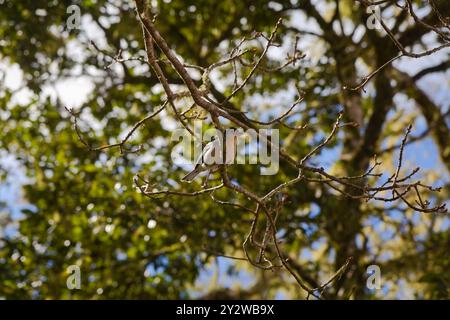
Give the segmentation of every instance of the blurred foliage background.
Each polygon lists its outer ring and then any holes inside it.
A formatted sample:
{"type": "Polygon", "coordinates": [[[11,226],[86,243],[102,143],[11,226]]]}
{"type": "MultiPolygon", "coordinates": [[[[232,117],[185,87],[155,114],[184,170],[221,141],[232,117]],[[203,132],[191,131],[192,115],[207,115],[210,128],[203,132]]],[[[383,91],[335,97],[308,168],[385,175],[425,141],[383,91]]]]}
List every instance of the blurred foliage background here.
{"type": "MultiPolygon", "coordinates": [[[[247,262],[216,257],[220,254],[242,256],[242,243],[250,227],[251,213],[229,206],[221,206],[206,195],[190,198],[173,196],[149,199],[137,192],[132,177],[139,172],[162,188],[169,187],[183,191],[198,189],[199,184],[186,185],[179,182],[187,170],[175,165],[171,158],[173,115],[165,111],[133,136],[131,146],[144,145],[138,154],[121,154],[115,149],[92,153],[78,139],[66,106],[80,113],[82,134],[93,145],[117,142],[130,127],[159,105],[164,98],[160,85],[145,63],[133,61],[112,64],[105,51],[114,57],[121,49],[124,57],[145,57],[142,35],[132,1],[98,0],[60,1],[25,0],[19,1],[0,0],[0,143],[0,166],[1,201],[0,206],[0,297],[21,299],[186,298],[305,298],[304,293],[285,271],[258,271],[247,262]],[[19,202],[28,204],[15,213],[4,186],[16,184],[17,169],[28,177],[15,192],[19,202]],[[80,291],[66,288],[67,266],[80,265],[82,282],[80,291]],[[78,4],[82,15],[80,29],[67,29],[68,6],[78,4]],[[217,282],[217,276],[205,276],[215,265],[226,269],[226,282],[217,282]],[[7,84],[12,74],[19,78],[15,87],[7,84]],[[105,52],[98,52],[91,41],[105,52]]],[[[274,74],[259,73],[232,102],[254,118],[270,119],[294,100],[293,85],[297,83],[306,95],[297,115],[289,119],[292,125],[310,124],[309,128],[293,132],[280,126],[282,145],[292,154],[304,155],[329,132],[339,111],[344,108],[346,120],[360,122],[360,128],[347,128],[312,161],[338,175],[363,174],[375,152],[383,162],[382,173],[388,177],[395,169],[399,144],[407,124],[412,123],[415,142],[407,145],[405,157],[408,168],[421,165],[420,180],[445,187],[439,194],[423,194],[434,202],[448,201],[450,157],[449,117],[450,93],[448,49],[421,59],[405,58],[382,70],[368,85],[365,92],[348,92],[341,87],[358,84],[362,77],[397,54],[395,46],[382,31],[366,28],[367,10],[356,1],[264,0],[166,0],[149,2],[157,15],[156,25],[172,47],[186,62],[206,67],[226,56],[241,38],[255,31],[270,32],[279,17],[285,18],[277,40],[283,45],[264,60],[265,65],[277,65],[298,35],[299,46],[306,56],[297,66],[274,74]]],[[[348,271],[325,291],[330,299],[448,298],[450,278],[448,215],[417,213],[401,204],[348,199],[322,184],[302,183],[288,190],[289,203],[281,211],[279,224],[285,252],[291,257],[296,271],[311,286],[322,282],[339,269],[350,255],[354,259],[348,271]],[[367,265],[381,266],[382,290],[370,290],[366,287],[367,265]]],[[[390,17],[401,43],[418,50],[437,43],[441,40],[408,18],[391,2],[383,12],[390,17]]],[[[261,176],[257,165],[236,165],[229,170],[233,178],[263,194],[294,174],[284,166],[276,176],[261,176]]],[[[229,92],[231,69],[214,74],[213,93],[218,100],[229,92]]],[[[421,15],[428,23],[439,23],[435,12],[415,1],[421,15]]],[[[214,194],[221,200],[247,202],[226,190],[214,194]]],[[[434,1],[444,16],[450,13],[449,1],[434,1]]],[[[168,66],[169,81],[175,86],[182,83],[168,66]]]]}

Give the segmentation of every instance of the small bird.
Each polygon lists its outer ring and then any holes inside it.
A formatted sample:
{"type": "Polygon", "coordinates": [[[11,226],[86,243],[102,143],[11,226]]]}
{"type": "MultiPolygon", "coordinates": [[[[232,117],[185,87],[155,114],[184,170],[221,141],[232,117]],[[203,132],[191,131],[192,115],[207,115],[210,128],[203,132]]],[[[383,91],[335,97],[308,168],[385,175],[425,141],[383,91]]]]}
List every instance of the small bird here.
{"type": "Polygon", "coordinates": [[[237,152],[237,139],[240,134],[239,130],[233,129],[231,132],[227,130],[227,134],[225,136],[225,157],[220,156],[223,151],[222,139],[216,136],[214,140],[205,145],[200,156],[195,163],[195,168],[180,180],[182,181],[191,183],[201,172],[208,171],[207,178],[208,178],[210,173],[217,170],[221,164],[232,164],[236,158],[237,152]]]}

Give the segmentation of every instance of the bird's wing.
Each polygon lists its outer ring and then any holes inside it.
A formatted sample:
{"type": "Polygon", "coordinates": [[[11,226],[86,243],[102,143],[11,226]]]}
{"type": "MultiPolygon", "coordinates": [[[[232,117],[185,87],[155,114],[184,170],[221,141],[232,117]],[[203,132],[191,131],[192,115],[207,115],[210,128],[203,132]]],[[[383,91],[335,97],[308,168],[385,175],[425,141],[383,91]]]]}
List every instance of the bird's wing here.
{"type": "Polygon", "coordinates": [[[212,141],[206,145],[203,151],[202,156],[202,162],[206,163],[207,164],[211,164],[215,156],[215,150],[216,146],[215,145],[215,141],[212,141]]]}
{"type": "Polygon", "coordinates": [[[214,139],[216,140],[212,141],[206,145],[202,153],[202,159],[205,164],[210,165],[215,164],[217,159],[218,154],[216,153],[221,152],[222,147],[221,143],[219,139],[214,139]]]}
{"type": "Polygon", "coordinates": [[[195,167],[204,163],[204,159],[207,157],[209,158],[211,153],[214,149],[213,141],[212,141],[205,145],[205,146],[202,150],[201,154],[200,155],[195,162],[195,167]]]}

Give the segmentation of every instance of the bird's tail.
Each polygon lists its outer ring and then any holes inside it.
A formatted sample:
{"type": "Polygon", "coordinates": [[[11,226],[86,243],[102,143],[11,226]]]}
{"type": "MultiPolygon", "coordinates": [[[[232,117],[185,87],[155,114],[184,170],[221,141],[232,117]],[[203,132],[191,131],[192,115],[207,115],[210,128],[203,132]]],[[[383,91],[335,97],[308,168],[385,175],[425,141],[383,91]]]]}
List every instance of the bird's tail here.
{"type": "Polygon", "coordinates": [[[194,180],[195,178],[201,171],[196,168],[190,172],[185,176],[181,179],[181,181],[188,182],[192,182],[193,178],[194,180]]]}

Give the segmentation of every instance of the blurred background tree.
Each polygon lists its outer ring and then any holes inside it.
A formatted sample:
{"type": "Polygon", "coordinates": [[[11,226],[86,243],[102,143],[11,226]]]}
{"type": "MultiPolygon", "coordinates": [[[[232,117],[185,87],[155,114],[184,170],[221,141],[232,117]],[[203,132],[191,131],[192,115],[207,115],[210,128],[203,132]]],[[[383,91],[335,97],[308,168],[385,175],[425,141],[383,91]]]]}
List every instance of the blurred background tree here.
{"type": "MultiPolygon", "coordinates": [[[[150,199],[137,192],[132,180],[135,173],[149,174],[158,186],[187,191],[195,187],[178,182],[186,170],[172,163],[170,138],[176,124],[173,115],[165,111],[132,136],[131,147],[143,146],[141,152],[120,154],[119,150],[89,151],[79,140],[66,106],[78,114],[83,135],[92,146],[116,142],[136,123],[163,101],[164,94],[156,78],[142,60],[145,56],[142,34],[132,1],[72,1],[0,0],[0,61],[2,81],[0,96],[0,155],[18,163],[29,179],[23,185],[23,201],[29,204],[13,215],[13,207],[0,203],[0,297],[48,299],[69,298],[305,298],[306,294],[284,270],[262,271],[243,261],[218,256],[223,255],[243,257],[242,242],[248,231],[253,214],[231,206],[220,205],[206,195],[190,198],[175,196],[150,199]],[[82,284],[80,291],[66,288],[67,267],[75,264],[81,267],[82,284]],[[82,14],[80,27],[72,30],[67,28],[68,6],[78,4],[82,14]],[[228,280],[221,284],[203,275],[215,264],[227,268],[228,280]],[[139,57],[138,61],[113,61],[120,51],[122,58],[139,57]],[[11,77],[19,78],[16,86],[7,85],[11,77]]],[[[150,1],[158,29],[185,62],[206,67],[226,56],[241,38],[256,31],[270,32],[280,16],[284,18],[277,39],[282,47],[270,52],[263,63],[269,67],[278,64],[296,40],[307,58],[277,74],[259,72],[231,102],[253,118],[270,119],[283,112],[284,103],[295,99],[294,83],[299,85],[306,98],[289,124],[293,126],[308,124],[306,129],[293,131],[280,126],[282,145],[292,154],[305,155],[330,131],[339,111],[343,109],[345,120],[359,123],[359,127],[345,127],[336,140],[326,146],[312,162],[339,176],[360,175],[368,169],[375,153],[382,162],[382,173],[388,177],[395,171],[400,142],[408,124],[413,123],[412,137],[405,149],[405,161],[409,167],[423,166],[418,175],[423,182],[444,186],[441,192],[422,195],[433,203],[448,202],[450,162],[448,48],[420,59],[404,57],[381,69],[362,90],[344,90],[356,86],[371,72],[398,54],[398,48],[383,30],[367,27],[370,14],[359,1],[327,1],[168,0],[150,1]],[[424,149],[428,154],[422,162],[415,160],[424,149]]],[[[287,190],[288,202],[280,212],[278,224],[284,252],[291,258],[293,268],[310,287],[317,287],[338,270],[350,256],[354,259],[346,272],[323,291],[326,298],[447,298],[450,279],[448,215],[417,212],[399,202],[389,203],[351,199],[335,192],[329,185],[304,182],[287,190]],[[382,291],[366,288],[367,266],[374,264],[381,267],[382,291]]],[[[383,1],[380,10],[402,45],[416,52],[449,42],[418,22],[393,1],[383,1]]],[[[293,172],[284,165],[276,176],[261,176],[257,165],[237,165],[230,169],[233,178],[263,193],[286,180],[293,172]]],[[[413,3],[422,21],[446,30],[450,2],[435,0],[424,6],[420,0],[413,3]]],[[[218,101],[229,95],[230,69],[215,73],[211,91],[218,101]]],[[[0,162],[1,181],[7,185],[14,170],[8,169],[7,161],[0,162]]],[[[228,191],[216,192],[216,198],[247,202],[228,191]]],[[[168,80],[174,87],[183,84],[168,65],[168,80]]]]}

